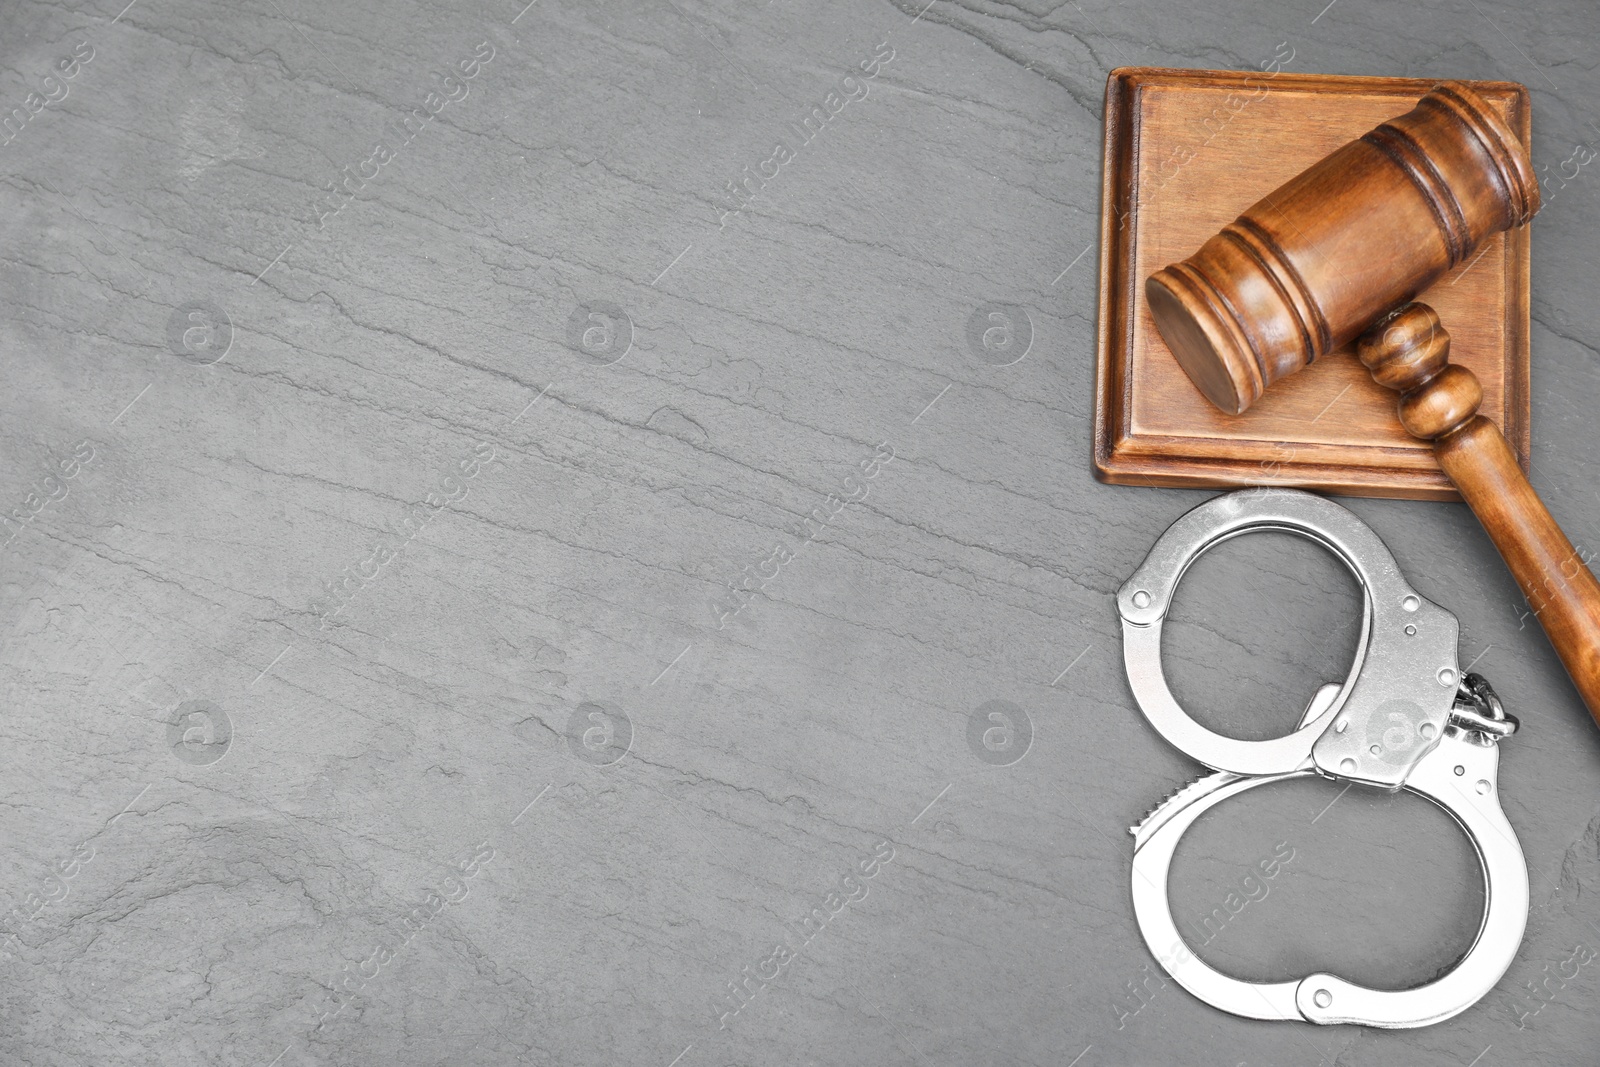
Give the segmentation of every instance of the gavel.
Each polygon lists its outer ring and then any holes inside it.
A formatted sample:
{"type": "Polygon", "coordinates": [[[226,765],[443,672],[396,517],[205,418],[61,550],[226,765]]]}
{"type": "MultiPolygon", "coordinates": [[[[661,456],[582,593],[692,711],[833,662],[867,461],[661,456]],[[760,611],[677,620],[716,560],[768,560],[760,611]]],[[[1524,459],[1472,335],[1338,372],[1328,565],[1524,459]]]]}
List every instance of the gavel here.
{"type": "Polygon", "coordinates": [[[1439,464],[1494,542],[1594,718],[1600,725],[1600,586],[1523,473],[1499,427],[1478,413],[1483,389],[1471,370],[1449,362],[1450,338],[1433,309],[1412,298],[1467,259],[1493,234],[1527,223],[1540,207],[1540,193],[1525,146],[1487,102],[1465,83],[1443,81],[1409,111],[1345,145],[1260,200],[1188,258],[1151,274],[1144,287],[1157,328],[1186,374],[1211,402],[1228,413],[1242,414],[1273,382],[1355,339],[1357,354],[1378,384],[1400,393],[1398,415],[1407,432],[1431,443],[1439,464]]]}

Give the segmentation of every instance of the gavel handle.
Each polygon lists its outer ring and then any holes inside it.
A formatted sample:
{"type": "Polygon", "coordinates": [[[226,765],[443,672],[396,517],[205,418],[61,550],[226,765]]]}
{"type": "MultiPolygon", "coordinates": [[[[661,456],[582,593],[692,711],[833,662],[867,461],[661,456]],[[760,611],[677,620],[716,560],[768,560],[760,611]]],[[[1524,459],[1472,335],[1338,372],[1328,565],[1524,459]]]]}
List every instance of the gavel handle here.
{"type": "Polygon", "coordinates": [[[1438,460],[1499,551],[1596,722],[1600,726],[1600,585],[1523,473],[1511,448],[1496,424],[1476,413],[1482,398],[1481,386],[1469,369],[1448,363],[1449,338],[1431,307],[1411,303],[1369,330],[1358,343],[1359,356],[1379,383],[1402,393],[1399,405],[1400,420],[1413,435],[1432,442],[1438,460]]]}
{"type": "Polygon", "coordinates": [[[1600,585],[1523,474],[1512,451],[1498,427],[1479,414],[1462,429],[1433,444],[1441,466],[1480,521],[1506,563],[1596,721],[1600,725],[1600,585]]]}

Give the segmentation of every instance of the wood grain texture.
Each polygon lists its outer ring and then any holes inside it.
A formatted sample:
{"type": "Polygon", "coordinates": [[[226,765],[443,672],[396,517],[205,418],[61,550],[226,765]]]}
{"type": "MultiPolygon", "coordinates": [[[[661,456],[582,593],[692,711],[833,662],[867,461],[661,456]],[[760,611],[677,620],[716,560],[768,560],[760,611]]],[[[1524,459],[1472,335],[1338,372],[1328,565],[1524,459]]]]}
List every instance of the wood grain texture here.
{"type": "Polygon", "coordinates": [[[1432,444],[1444,470],[1478,518],[1505,561],[1596,722],[1600,726],[1600,584],[1527,479],[1499,428],[1478,414],[1482,390],[1471,370],[1450,362],[1451,338],[1433,308],[1413,302],[1370,328],[1357,342],[1358,358],[1380,384],[1399,393],[1398,417],[1409,433],[1432,444]]]}
{"type": "MultiPolygon", "coordinates": [[[[1349,494],[1457,500],[1431,451],[1394,422],[1392,401],[1367,376],[1346,345],[1278,383],[1240,417],[1222,413],[1181,373],[1155,327],[1141,288],[1149,274],[1190,254],[1249,205],[1347,143],[1408,109],[1436,83],[1423,80],[1132,68],[1113,72],[1107,86],[1102,222],[1101,300],[1094,458],[1096,476],[1115,483],[1208,486],[1281,484],[1349,494]]],[[[1496,235],[1426,292],[1456,327],[1458,359],[1483,382],[1485,414],[1503,428],[1524,465],[1528,455],[1528,235],[1525,229],[1496,235]]],[[[1514,83],[1476,81],[1473,86],[1522,139],[1530,134],[1527,90],[1514,83]]]]}

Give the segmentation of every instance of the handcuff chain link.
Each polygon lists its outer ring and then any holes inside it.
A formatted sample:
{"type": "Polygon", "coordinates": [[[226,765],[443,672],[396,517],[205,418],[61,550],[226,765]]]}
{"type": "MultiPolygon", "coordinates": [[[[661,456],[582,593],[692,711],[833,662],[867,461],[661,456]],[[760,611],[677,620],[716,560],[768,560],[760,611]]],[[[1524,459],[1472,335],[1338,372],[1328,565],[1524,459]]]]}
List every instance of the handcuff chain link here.
{"type": "Polygon", "coordinates": [[[1489,683],[1481,674],[1467,672],[1460,681],[1449,719],[1450,726],[1462,731],[1466,740],[1482,745],[1491,745],[1515,733],[1520,724],[1519,720],[1505,712],[1502,702],[1489,683]]]}

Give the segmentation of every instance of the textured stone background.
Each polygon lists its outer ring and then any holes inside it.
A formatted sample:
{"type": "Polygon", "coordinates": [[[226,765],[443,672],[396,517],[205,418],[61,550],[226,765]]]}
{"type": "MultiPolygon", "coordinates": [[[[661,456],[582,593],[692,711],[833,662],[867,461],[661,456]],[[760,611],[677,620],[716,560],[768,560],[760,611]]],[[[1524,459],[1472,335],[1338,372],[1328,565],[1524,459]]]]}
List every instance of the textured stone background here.
{"type": "MultiPolygon", "coordinates": [[[[1254,68],[1286,41],[1296,71],[1520,80],[1530,86],[1547,206],[1534,224],[1534,482],[1575,541],[1600,548],[1600,307],[1595,303],[1600,164],[1572,171],[1575,148],[1599,145],[1596,8],[1585,2],[1296,3],[586,0],[405,2],[19,1],[0,24],[0,116],[20,108],[20,132],[0,150],[0,507],[33,513],[0,554],[0,894],[0,1064],[254,1067],[315,1065],[730,1064],[1571,1064],[1593,1062],[1600,963],[1560,979],[1599,944],[1600,739],[1474,519],[1460,506],[1353,500],[1419,588],[1462,620],[1462,657],[1493,680],[1526,727],[1503,751],[1502,793],[1529,860],[1534,904],[1522,952],[1499,988],[1455,1021],[1416,1033],[1252,1023],[1151,981],[1129,903],[1130,823],[1200,769],[1146,727],[1125,687],[1112,594],[1166,525],[1208,494],[1101,486],[1088,473],[1102,99],[1107,71],[1122,64],[1254,68]],[[893,57],[741,212],[725,188],[875,49],[893,57]],[[737,1016],[726,987],[764,962],[875,848],[894,855],[737,1016]],[[322,222],[328,189],[430,91],[463,90],[322,222]],[[716,605],[749,566],[778,576],[719,629],[716,605]],[[315,602],[346,567],[376,574],[326,621],[315,602]],[[1011,705],[1010,750],[973,746],[994,700],[1011,705]],[[999,306],[1012,348],[973,347],[968,322],[999,306]],[[437,79],[486,41],[494,54],[469,83],[437,79]],[[43,81],[79,48],[74,78],[43,81]]],[[[1247,978],[1287,978],[1325,967],[1376,985],[1424,981],[1469,945],[1482,899],[1470,846],[1426,803],[1304,781],[1234,801],[1197,827],[1174,871],[1179,917],[1207,914],[1280,842],[1295,857],[1201,954],[1247,978]]],[[[1357,634],[1352,582],[1308,545],[1270,537],[1231,542],[1191,572],[1167,646],[1174,686],[1200,717],[1246,736],[1283,732],[1320,682],[1341,679],[1357,634]]]]}

